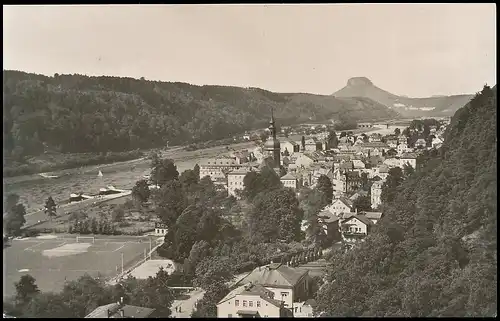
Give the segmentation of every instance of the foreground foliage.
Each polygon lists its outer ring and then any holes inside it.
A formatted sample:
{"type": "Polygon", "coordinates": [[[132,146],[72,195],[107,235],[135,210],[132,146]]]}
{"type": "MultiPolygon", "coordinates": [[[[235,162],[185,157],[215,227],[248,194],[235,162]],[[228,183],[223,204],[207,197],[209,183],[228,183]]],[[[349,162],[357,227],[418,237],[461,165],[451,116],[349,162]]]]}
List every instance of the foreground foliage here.
{"type": "Polygon", "coordinates": [[[330,316],[393,316],[416,317],[441,316],[492,316],[496,313],[497,251],[496,132],[496,88],[485,87],[470,103],[456,113],[445,135],[445,143],[438,152],[424,155],[425,165],[402,182],[398,179],[386,183],[398,187],[395,193],[384,193],[384,216],[377,226],[374,233],[367,237],[366,242],[344,255],[339,253],[332,258],[332,266],[327,278],[328,283],[317,293],[318,311],[330,316]]]}

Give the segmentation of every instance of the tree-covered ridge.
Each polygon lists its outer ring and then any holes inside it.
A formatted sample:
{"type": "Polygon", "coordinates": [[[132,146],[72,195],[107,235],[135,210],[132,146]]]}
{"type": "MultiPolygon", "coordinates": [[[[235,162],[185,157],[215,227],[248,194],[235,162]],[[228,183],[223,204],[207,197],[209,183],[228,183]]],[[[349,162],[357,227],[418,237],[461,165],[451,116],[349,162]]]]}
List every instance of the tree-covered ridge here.
{"type": "Polygon", "coordinates": [[[444,146],[437,152],[424,155],[425,165],[407,178],[397,188],[394,197],[384,204],[384,216],[371,234],[360,247],[345,254],[338,254],[333,257],[327,284],[317,294],[319,310],[330,316],[403,316],[407,317],[440,316],[494,316],[497,308],[497,251],[496,132],[496,88],[485,87],[471,102],[457,112],[447,130],[444,146]]]}
{"type": "Polygon", "coordinates": [[[266,127],[271,106],[282,125],[332,118],[347,120],[385,119],[397,117],[397,113],[369,99],[346,98],[338,99],[333,97],[307,94],[283,94],[269,92],[261,89],[217,86],[197,86],[184,83],[163,82],[114,77],[91,77],[80,75],[54,75],[54,77],[4,70],[4,154],[18,160],[27,155],[37,155],[46,151],[69,152],[93,152],[124,151],[162,146],[168,143],[179,144],[221,139],[242,133],[246,130],[266,127]]]}

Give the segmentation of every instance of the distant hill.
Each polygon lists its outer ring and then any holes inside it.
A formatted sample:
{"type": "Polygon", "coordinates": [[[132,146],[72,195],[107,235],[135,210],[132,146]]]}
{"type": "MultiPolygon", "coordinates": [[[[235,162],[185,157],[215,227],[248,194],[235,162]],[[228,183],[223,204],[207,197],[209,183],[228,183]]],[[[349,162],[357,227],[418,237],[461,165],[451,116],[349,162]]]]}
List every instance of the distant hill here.
{"type": "Polygon", "coordinates": [[[374,85],[372,81],[365,77],[356,77],[349,79],[346,86],[333,94],[336,97],[367,97],[397,111],[405,117],[434,116],[452,116],[458,109],[462,107],[472,99],[473,95],[466,94],[462,95],[444,96],[434,96],[426,98],[411,98],[404,96],[398,96],[382,89],[374,85]]]}
{"type": "Polygon", "coordinates": [[[139,79],[112,77],[91,77],[80,75],[55,75],[51,77],[16,71],[4,71],[4,155],[18,159],[23,156],[40,154],[47,150],[59,152],[117,152],[166,146],[167,142],[173,145],[222,139],[243,133],[247,130],[263,128],[268,125],[271,108],[273,108],[279,125],[288,125],[297,123],[332,119],[350,121],[363,121],[391,119],[399,116],[396,112],[377,102],[366,98],[341,98],[299,93],[275,93],[256,88],[245,88],[221,86],[198,86],[185,83],[151,81],[139,79]]]}

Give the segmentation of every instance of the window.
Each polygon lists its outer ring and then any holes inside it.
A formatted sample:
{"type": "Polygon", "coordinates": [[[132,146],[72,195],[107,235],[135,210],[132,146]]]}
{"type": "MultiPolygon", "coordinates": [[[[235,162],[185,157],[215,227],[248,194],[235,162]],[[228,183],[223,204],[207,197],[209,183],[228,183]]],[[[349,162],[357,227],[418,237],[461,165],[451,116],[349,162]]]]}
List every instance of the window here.
{"type": "Polygon", "coordinates": [[[298,307],[295,307],[295,313],[299,312],[298,311],[298,307]]]}
{"type": "Polygon", "coordinates": [[[235,300],[235,306],[239,306],[239,300],[235,300]]]}
{"type": "Polygon", "coordinates": [[[253,301],[249,301],[249,307],[253,307],[253,301]]]}
{"type": "Polygon", "coordinates": [[[247,301],[245,300],[243,300],[243,307],[247,307],[247,301]]]}
{"type": "Polygon", "coordinates": [[[281,292],[281,296],[283,297],[287,297],[288,296],[288,292],[281,292]]]}
{"type": "Polygon", "coordinates": [[[260,307],[261,306],[261,302],[259,301],[257,301],[256,304],[257,307],[260,307]]]}

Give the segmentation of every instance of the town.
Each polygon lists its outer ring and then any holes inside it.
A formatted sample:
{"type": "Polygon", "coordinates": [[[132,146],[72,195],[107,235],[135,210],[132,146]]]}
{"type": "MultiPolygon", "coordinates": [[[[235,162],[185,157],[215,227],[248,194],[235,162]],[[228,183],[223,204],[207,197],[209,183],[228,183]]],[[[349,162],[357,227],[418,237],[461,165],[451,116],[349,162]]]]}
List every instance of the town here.
{"type": "Polygon", "coordinates": [[[287,318],[354,317],[497,317],[497,162],[496,15],[491,4],[427,4],[232,5],[36,6],[4,5],[3,274],[3,318],[287,318]]]}

